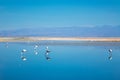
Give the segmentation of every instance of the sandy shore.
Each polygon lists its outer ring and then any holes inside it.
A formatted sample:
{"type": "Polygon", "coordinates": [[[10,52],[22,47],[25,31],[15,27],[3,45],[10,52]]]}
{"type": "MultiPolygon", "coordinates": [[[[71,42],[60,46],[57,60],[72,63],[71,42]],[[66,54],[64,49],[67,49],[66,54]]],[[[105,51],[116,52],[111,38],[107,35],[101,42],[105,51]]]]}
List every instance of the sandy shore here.
{"type": "Polygon", "coordinates": [[[32,41],[30,42],[39,41],[94,41],[103,42],[101,41],[106,42],[120,42],[120,37],[0,37],[0,42],[23,42],[32,41]]]}

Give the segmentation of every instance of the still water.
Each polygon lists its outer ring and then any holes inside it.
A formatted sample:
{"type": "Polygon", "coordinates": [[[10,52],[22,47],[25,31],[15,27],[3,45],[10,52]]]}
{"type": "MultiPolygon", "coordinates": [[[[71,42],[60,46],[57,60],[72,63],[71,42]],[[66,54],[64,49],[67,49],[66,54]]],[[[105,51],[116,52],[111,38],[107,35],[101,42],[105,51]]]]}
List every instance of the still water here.
{"type": "Polygon", "coordinates": [[[48,45],[50,44],[44,45],[39,45],[36,50],[37,52],[37,54],[35,54],[35,43],[28,44],[20,43],[7,43],[9,44],[4,43],[0,43],[0,80],[120,80],[120,43],[116,43],[114,47],[114,45],[89,45],[64,45],[48,45]],[[24,55],[25,56],[27,60],[23,61],[21,58],[21,52],[24,48],[25,49],[27,50],[24,55]],[[48,46],[50,51],[51,51],[49,54],[50,60],[47,60],[46,57],[46,46],[48,46]],[[109,60],[109,49],[112,49],[112,60],[109,60]]]}

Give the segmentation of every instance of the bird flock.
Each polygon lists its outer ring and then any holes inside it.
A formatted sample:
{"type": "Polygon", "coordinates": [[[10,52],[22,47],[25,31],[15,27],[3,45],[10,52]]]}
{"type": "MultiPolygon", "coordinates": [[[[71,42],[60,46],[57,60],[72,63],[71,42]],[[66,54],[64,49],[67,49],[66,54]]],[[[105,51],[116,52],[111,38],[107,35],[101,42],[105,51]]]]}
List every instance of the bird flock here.
{"type": "MultiPolygon", "coordinates": [[[[28,60],[27,59],[25,55],[27,51],[26,49],[22,49],[21,52],[21,59],[24,61],[28,60]]],[[[48,47],[49,46],[46,46],[45,55],[46,60],[51,60],[51,59],[49,55],[50,51],[51,52],[48,47]]],[[[109,56],[108,57],[109,60],[112,60],[112,54],[113,50],[111,49],[109,49],[108,52],[109,56]]],[[[35,45],[34,48],[34,52],[36,56],[38,53],[38,49],[39,45],[35,45]]],[[[8,43],[5,44],[6,48],[8,48],[8,43]]]]}
{"type": "MultiPolygon", "coordinates": [[[[26,49],[22,49],[21,52],[21,59],[24,61],[28,60],[27,59],[25,56],[25,55],[27,52],[27,50],[26,49]]],[[[45,55],[46,60],[50,60],[51,59],[49,55],[50,51],[51,52],[48,48],[48,46],[46,46],[46,50],[45,55]]],[[[36,49],[40,46],[36,45],[34,47],[34,52],[36,56],[38,53],[38,49],[36,49]]]]}

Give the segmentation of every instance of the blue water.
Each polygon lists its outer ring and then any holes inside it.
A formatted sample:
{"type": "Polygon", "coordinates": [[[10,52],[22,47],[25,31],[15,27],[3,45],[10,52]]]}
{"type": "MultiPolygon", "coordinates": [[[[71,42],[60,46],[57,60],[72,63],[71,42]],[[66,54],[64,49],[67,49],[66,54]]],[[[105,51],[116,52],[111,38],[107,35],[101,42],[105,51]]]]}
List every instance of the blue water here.
{"type": "Polygon", "coordinates": [[[9,43],[7,48],[5,45],[5,43],[0,43],[0,80],[120,80],[120,56],[120,46],[105,46],[99,45],[101,46],[93,45],[84,45],[86,46],[80,45],[40,45],[40,47],[38,47],[38,50],[39,54],[37,55],[34,54],[34,44],[28,45],[29,44],[9,43]],[[51,50],[50,54],[49,55],[51,58],[51,60],[46,60],[45,55],[45,50],[46,46],[49,46],[49,50],[51,50]],[[27,51],[25,55],[27,59],[26,61],[22,61],[20,57],[20,54],[22,49],[26,49],[27,51]],[[111,60],[108,59],[109,56],[108,51],[109,47],[110,48],[113,50],[112,55],[113,59],[111,60]]]}

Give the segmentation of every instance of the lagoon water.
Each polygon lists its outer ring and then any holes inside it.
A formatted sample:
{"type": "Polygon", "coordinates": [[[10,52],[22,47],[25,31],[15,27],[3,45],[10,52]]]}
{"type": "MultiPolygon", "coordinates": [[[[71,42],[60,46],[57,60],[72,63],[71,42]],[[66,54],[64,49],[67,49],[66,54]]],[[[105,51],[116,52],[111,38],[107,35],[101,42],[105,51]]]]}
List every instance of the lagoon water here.
{"type": "Polygon", "coordinates": [[[118,45],[48,45],[40,45],[37,50],[38,51],[38,55],[35,55],[34,52],[34,47],[35,43],[28,44],[26,43],[8,43],[8,47],[6,47],[6,43],[0,43],[0,80],[120,80],[120,43],[115,43],[118,45]],[[49,50],[51,50],[51,53],[50,51],[49,55],[51,58],[51,60],[46,60],[45,55],[45,50],[46,46],[49,46],[49,50]],[[27,51],[25,54],[25,55],[27,59],[26,61],[22,61],[20,57],[21,51],[22,49],[26,49],[27,51]],[[109,54],[108,50],[111,49],[113,50],[112,55],[113,59],[111,60],[108,59],[109,55],[109,54]]]}

